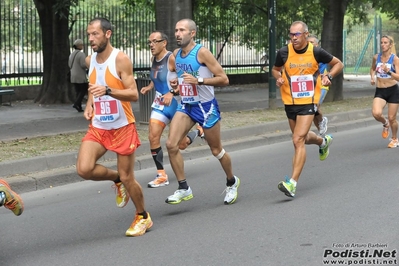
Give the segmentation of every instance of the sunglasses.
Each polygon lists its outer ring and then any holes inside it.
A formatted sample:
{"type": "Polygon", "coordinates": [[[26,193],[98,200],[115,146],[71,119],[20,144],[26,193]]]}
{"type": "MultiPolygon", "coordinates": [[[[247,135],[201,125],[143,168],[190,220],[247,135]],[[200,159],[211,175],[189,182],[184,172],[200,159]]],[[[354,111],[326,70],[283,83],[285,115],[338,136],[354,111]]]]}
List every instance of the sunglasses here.
{"type": "Polygon", "coordinates": [[[162,40],[156,40],[148,41],[147,44],[149,45],[159,43],[164,41],[164,39],[160,39],[162,40]]]}
{"type": "Polygon", "coordinates": [[[291,31],[288,35],[288,37],[293,38],[294,37],[298,37],[307,32],[301,32],[291,33],[291,31]]]}

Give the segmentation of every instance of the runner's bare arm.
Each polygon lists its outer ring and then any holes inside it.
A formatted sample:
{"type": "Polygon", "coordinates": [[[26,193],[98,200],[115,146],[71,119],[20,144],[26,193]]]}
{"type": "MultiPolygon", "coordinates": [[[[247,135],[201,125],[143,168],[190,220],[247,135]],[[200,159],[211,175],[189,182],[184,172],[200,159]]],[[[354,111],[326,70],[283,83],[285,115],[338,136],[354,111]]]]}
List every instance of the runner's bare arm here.
{"type": "Polygon", "coordinates": [[[176,72],[175,61],[175,54],[173,54],[175,53],[171,54],[169,58],[168,67],[170,72],[176,72]]]}
{"type": "Polygon", "coordinates": [[[340,72],[341,73],[344,67],[343,63],[336,57],[334,56],[332,60],[329,62],[329,66],[331,66],[331,68],[329,72],[329,74],[333,77],[337,76],[340,72]]]}
{"type": "MultiPolygon", "coordinates": [[[[175,79],[169,80],[169,82],[171,87],[176,91],[178,90],[178,80],[177,78],[173,78],[175,79]]],[[[179,48],[175,49],[173,52],[174,60],[175,60],[177,53],[179,50],[179,48]]],[[[174,62],[174,68],[176,72],[176,66],[174,62]]]]}
{"type": "Polygon", "coordinates": [[[398,56],[395,55],[393,63],[394,67],[394,69],[398,72],[391,72],[391,76],[394,80],[399,81],[399,60],[398,56]]]}
{"type": "Polygon", "coordinates": [[[179,93],[179,87],[172,87],[170,83],[170,81],[176,78],[177,76],[176,70],[175,57],[174,53],[172,53],[169,58],[168,63],[168,68],[170,72],[170,75],[167,77],[171,80],[167,81],[169,82],[169,88],[174,90],[176,92],[174,93],[179,93]]]}
{"type": "Polygon", "coordinates": [[[284,82],[284,78],[283,80],[281,73],[283,67],[281,67],[273,66],[272,70],[272,74],[275,79],[276,79],[276,84],[279,88],[284,82]]]}
{"type": "MultiPolygon", "coordinates": [[[[83,116],[88,120],[92,119],[91,118],[93,113],[93,105],[92,107],[93,101],[93,96],[89,89],[88,94],[87,101],[83,116]]],[[[90,69],[91,55],[88,55],[85,60],[87,69],[90,69]]]]}
{"type": "Polygon", "coordinates": [[[370,69],[371,85],[374,85],[375,83],[375,74],[376,66],[377,54],[373,56],[372,63],[370,69]]]}
{"type": "Polygon", "coordinates": [[[119,52],[116,58],[116,70],[122,81],[125,89],[123,90],[112,90],[112,97],[113,97],[119,100],[126,101],[131,101],[136,102],[139,96],[137,87],[135,79],[133,73],[133,66],[131,61],[129,57],[123,52],[119,52]]]}
{"type": "MultiPolygon", "coordinates": [[[[212,73],[213,73],[214,77],[210,78],[204,78],[204,85],[219,86],[225,86],[229,85],[229,80],[226,74],[221,66],[212,53],[207,49],[203,47],[198,51],[198,61],[201,63],[205,64],[212,73]]],[[[199,83],[194,83],[197,84],[199,83]]]]}

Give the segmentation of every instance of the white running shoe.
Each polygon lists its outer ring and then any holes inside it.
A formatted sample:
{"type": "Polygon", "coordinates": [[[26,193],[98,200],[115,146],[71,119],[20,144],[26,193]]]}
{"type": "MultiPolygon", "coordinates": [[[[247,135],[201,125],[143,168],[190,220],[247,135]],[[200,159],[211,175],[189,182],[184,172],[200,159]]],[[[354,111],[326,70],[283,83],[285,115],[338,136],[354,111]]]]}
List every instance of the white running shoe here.
{"type": "Polygon", "coordinates": [[[322,137],[327,131],[328,127],[328,118],[324,116],[323,117],[323,118],[321,122],[319,124],[319,133],[322,137]]]}
{"type": "Polygon", "coordinates": [[[236,201],[238,194],[238,188],[240,184],[240,179],[234,175],[235,181],[234,185],[230,186],[228,186],[225,190],[226,194],[224,200],[224,204],[232,204],[236,201]]]}
{"type": "Polygon", "coordinates": [[[192,190],[189,186],[188,189],[179,189],[175,191],[173,195],[169,196],[165,201],[166,203],[171,204],[179,204],[182,200],[187,201],[193,198],[192,190]]]}

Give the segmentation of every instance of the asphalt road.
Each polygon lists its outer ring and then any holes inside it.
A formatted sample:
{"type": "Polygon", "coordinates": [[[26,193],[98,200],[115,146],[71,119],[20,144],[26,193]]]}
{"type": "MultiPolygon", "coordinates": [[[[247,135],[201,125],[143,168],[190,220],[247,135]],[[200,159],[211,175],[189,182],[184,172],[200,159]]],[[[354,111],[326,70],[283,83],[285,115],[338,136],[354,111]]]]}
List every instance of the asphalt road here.
{"type": "MultiPolygon", "coordinates": [[[[316,146],[308,146],[308,159],[297,188],[297,196],[293,201],[277,189],[278,182],[291,173],[292,143],[288,141],[231,152],[234,171],[241,179],[238,201],[230,206],[223,205],[225,182],[224,175],[218,162],[210,156],[186,161],[187,179],[193,190],[194,199],[175,206],[164,203],[165,198],[174,192],[177,186],[174,179],[168,187],[157,189],[144,188],[147,210],[151,213],[154,223],[152,230],[141,237],[129,238],[123,235],[133,219],[133,204],[119,210],[115,205],[111,183],[86,181],[22,194],[26,207],[22,216],[16,217],[8,210],[0,207],[0,214],[2,218],[0,260],[2,265],[24,266],[83,265],[222,265],[319,266],[332,257],[322,258],[326,252],[334,252],[338,259],[351,260],[353,265],[356,258],[342,258],[342,252],[369,250],[382,250],[390,256],[378,260],[394,260],[390,265],[397,265],[395,252],[399,247],[399,233],[397,229],[398,173],[398,149],[386,149],[387,141],[380,138],[380,125],[335,133],[329,159],[323,162],[318,160],[318,150],[316,146]],[[377,244],[383,247],[370,246],[377,244]]],[[[136,172],[137,179],[144,186],[152,178],[153,168],[136,172]]]]}

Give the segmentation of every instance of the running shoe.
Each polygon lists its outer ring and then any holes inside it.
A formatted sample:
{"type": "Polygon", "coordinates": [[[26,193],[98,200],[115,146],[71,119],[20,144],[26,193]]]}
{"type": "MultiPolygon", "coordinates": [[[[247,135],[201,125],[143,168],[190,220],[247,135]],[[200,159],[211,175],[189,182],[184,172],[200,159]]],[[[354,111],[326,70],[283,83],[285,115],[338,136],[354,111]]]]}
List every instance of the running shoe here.
{"type": "Polygon", "coordinates": [[[132,223],[129,228],[126,232],[126,236],[133,236],[133,237],[137,236],[141,236],[145,234],[147,230],[151,228],[153,224],[152,220],[149,213],[147,211],[147,219],[144,219],[142,215],[136,214],[134,221],[132,223]]]}
{"type": "Polygon", "coordinates": [[[6,194],[4,192],[0,191],[0,207],[1,207],[5,204],[6,200],[6,194]]]}
{"type": "Polygon", "coordinates": [[[179,204],[182,200],[187,201],[193,198],[193,196],[191,188],[190,187],[186,190],[187,189],[179,189],[175,191],[173,195],[169,196],[165,201],[166,203],[171,204],[179,204]]]}
{"type": "Polygon", "coordinates": [[[154,180],[148,183],[148,187],[150,188],[154,188],[161,187],[169,185],[168,176],[165,174],[164,176],[162,173],[158,173],[154,180]]]}
{"type": "Polygon", "coordinates": [[[285,181],[281,181],[278,185],[278,189],[286,195],[286,196],[291,197],[295,197],[296,187],[295,185],[290,182],[290,180],[287,175],[285,178],[285,181]]]}
{"type": "Polygon", "coordinates": [[[328,127],[328,118],[324,116],[323,116],[322,120],[319,124],[319,133],[322,137],[327,131],[328,127]]]}
{"type": "Polygon", "coordinates": [[[319,147],[319,157],[321,161],[324,161],[329,155],[329,146],[332,144],[333,138],[331,135],[327,135],[324,137],[325,141],[325,146],[323,147],[319,147]]]}
{"type": "Polygon", "coordinates": [[[394,148],[399,146],[399,142],[397,138],[395,139],[391,139],[390,143],[388,144],[388,148],[394,148]]]}
{"type": "Polygon", "coordinates": [[[382,138],[386,139],[387,137],[388,139],[389,133],[389,122],[385,122],[387,123],[383,125],[382,136],[382,138]]]}
{"type": "Polygon", "coordinates": [[[198,135],[200,137],[202,138],[200,139],[205,139],[204,131],[202,127],[199,125],[197,125],[198,135]]]}
{"type": "Polygon", "coordinates": [[[226,186],[228,187],[224,190],[226,193],[224,200],[224,204],[232,204],[236,201],[238,194],[238,188],[240,185],[240,179],[234,175],[235,181],[234,185],[230,186],[226,186]]]}
{"type": "Polygon", "coordinates": [[[10,210],[17,216],[21,215],[24,209],[24,205],[22,200],[20,196],[10,188],[9,183],[2,179],[0,179],[0,192],[4,193],[3,196],[5,193],[5,199],[3,203],[4,207],[10,210]]]}
{"type": "Polygon", "coordinates": [[[129,200],[129,195],[125,187],[122,182],[118,182],[120,183],[116,183],[112,186],[115,190],[116,194],[116,203],[117,207],[122,208],[126,206],[129,200]]]}

